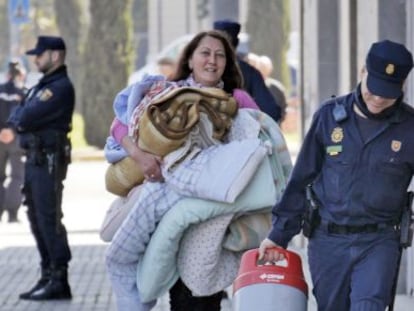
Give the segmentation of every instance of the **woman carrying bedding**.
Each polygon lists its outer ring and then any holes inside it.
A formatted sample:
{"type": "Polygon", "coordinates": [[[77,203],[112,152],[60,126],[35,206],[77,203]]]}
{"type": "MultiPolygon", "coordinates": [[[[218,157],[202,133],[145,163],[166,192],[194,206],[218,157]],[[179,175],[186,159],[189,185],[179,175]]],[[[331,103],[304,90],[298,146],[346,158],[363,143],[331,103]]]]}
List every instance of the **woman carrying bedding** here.
{"type": "MultiPolygon", "coordinates": [[[[237,101],[236,113],[238,108],[249,108],[258,109],[257,105],[249,95],[241,89],[243,82],[234,51],[227,38],[222,32],[213,30],[201,32],[186,46],[177,65],[177,71],[169,81],[160,76],[150,76],[120,92],[115,100],[114,106],[116,117],[111,127],[111,142],[107,142],[107,147],[111,144],[117,146],[112,148],[131,158],[141,170],[145,180],[140,194],[139,207],[134,207],[113,238],[108,248],[106,258],[107,268],[117,302],[117,308],[121,311],[138,310],[142,311],[151,310],[156,302],[143,303],[138,292],[136,279],[137,265],[153,232],[166,210],[160,210],[160,206],[166,205],[170,206],[182,198],[165,186],[163,174],[164,157],[143,150],[139,144],[140,122],[145,114],[145,110],[161,94],[165,94],[183,87],[200,88],[205,90],[218,89],[222,90],[229,95],[230,99],[237,101]],[[141,227],[146,227],[145,234],[141,227]],[[155,208],[150,215],[151,208],[155,208]]],[[[170,300],[171,310],[191,311],[204,310],[214,311],[220,309],[220,303],[222,296],[222,291],[207,297],[194,297],[184,283],[179,279],[175,285],[170,289],[170,300]]],[[[114,156],[111,161],[119,160],[119,156],[114,156]]],[[[107,149],[107,158],[111,157],[107,149]]]]}

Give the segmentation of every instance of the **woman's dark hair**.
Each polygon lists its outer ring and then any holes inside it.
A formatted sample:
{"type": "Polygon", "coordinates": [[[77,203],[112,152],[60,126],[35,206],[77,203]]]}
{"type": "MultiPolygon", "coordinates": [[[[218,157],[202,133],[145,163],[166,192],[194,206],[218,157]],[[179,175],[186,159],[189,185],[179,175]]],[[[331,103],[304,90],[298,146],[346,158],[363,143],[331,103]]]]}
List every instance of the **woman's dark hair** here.
{"type": "Polygon", "coordinates": [[[223,74],[221,78],[224,83],[224,90],[230,94],[234,89],[243,87],[243,80],[241,72],[236,59],[236,55],[233,47],[226,36],[221,31],[213,30],[209,31],[204,31],[197,34],[186,46],[182,52],[177,64],[177,69],[171,80],[173,81],[177,81],[185,79],[190,75],[192,71],[189,66],[189,61],[194,52],[199,45],[202,39],[208,36],[216,39],[223,43],[226,57],[226,65],[223,74]]]}

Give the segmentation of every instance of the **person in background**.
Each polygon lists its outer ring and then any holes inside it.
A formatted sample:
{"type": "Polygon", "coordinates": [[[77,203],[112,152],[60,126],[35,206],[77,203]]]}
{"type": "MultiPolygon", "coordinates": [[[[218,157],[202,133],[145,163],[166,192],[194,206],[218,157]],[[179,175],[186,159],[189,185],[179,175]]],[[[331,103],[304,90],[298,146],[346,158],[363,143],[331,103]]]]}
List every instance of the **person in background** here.
{"type": "Polygon", "coordinates": [[[318,310],[359,311],[384,311],[392,301],[392,288],[396,275],[401,252],[399,227],[401,215],[404,209],[410,208],[407,191],[414,174],[414,109],[403,101],[403,86],[413,66],[413,57],[404,45],[387,40],[372,43],[367,55],[360,82],[351,93],[329,100],[316,112],[303,144],[290,179],[281,199],[273,208],[273,225],[268,237],[262,241],[259,250],[260,258],[273,261],[283,259],[276,246],[286,247],[293,236],[299,233],[302,227],[309,240],[308,247],[308,258],[318,310]],[[313,217],[308,217],[307,197],[316,208],[313,217]]]}
{"type": "Polygon", "coordinates": [[[0,220],[4,211],[8,213],[8,223],[18,222],[18,210],[21,204],[22,198],[21,189],[23,182],[24,173],[23,152],[19,145],[18,138],[14,129],[7,124],[7,120],[12,110],[23,100],[25,91],[24,88],[25,70],[19,62],[10,62],[8,65],[7,78],[7,82],[0,85],[0,220]],[[10,170],[7,169],[7,165],[10,165],[10,170]]]}
{"type": "Polygon", "coordinates": [[[68,76],[65,63],[66,47],[62,38],[53,36],[39,36],[35,48],[25,52],[29,55],[34,55],[37,69],[44,74],[36,86],[30,89],[25,99],[9,118],[9,123],[18,131],[20,138],[20,143],[26,154],[24,188],[23,187],[24,203],[28,208],[28,217],[40,256],[41,278],[33,288],[20,295],[21,299],[35,300],[68,299],[72,297],[68,279],[68,264],[71,258],[71,253],[68,242],[66,229],[62,222],[62,203],[63,181],[66,177],[67,168],[70,161],[71,146],[68,134],[71,129],[71,123],[75,100],[74,88],[68,76]]]}
{"type": "Polygon", "coordinates": [[[247,53],[243,59],[244,60],[249,64],[259,71],[260,73],[259,66],[259,62],[260,56],[254,53],[250,52],[248,53],[247,53]]]}
{"type": "Polygon", "coordinates": [[[280,107],[281,113],[281,118],[279,123],[283,122],[286,114],[287,103],[286,98],[286,89],[280,81],[275,79],[271,77],[273,70],[273,65],[272,61],[267,55],[262,55],[257,58],[256,67],[262,75],[266,85],[280,107]]]}
{"type": "Polygon", "coordinates": [[[172,58],[168,57],[163,57],[157,60],[157,70],[160,74],[164,76],[168,79],[169,78],[174,74],[176,67],[176,63],[172,58]]]}
{"type": "MultiPolygon", "coordinates": [[[[254,99],[261,110],[271,116],[274,121],[279,122],[281,118],[281,112],[279,106],[266,86],[264,81],[259,71],[238,56],[237,59],[238,64],[241,70],[244,82],[244,88],[254,99]]],[[[234,49],[237,48],[239,41],[238,37],[241,27],[239,23],[229,20],[216,20],[213,25],[213,29],[225,32],[229,37],[234,49]]]]}

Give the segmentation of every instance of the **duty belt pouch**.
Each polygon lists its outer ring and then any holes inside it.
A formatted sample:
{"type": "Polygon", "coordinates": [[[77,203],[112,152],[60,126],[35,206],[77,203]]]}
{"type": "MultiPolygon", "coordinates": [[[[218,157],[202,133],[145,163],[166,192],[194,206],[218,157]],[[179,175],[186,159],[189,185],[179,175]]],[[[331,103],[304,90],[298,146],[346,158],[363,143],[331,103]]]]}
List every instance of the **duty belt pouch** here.
{"type": "Polygon", "coordinates": [[[28,150],[27,155],[27,162],[30,164],[37,165],[35,166],[40,166],[44,165],[46,161],[46,157],[45,153],[40,150],[28,150]]]}
{"type": "Polygon", "coordinates": [[[45,164],[46,160],[46,155],[41,145],[41,141],[39,137],[33,135],[29,140],[28,143],[28,148],[26,154],[28,163],[31,164],[39,166],[45,164]]]}

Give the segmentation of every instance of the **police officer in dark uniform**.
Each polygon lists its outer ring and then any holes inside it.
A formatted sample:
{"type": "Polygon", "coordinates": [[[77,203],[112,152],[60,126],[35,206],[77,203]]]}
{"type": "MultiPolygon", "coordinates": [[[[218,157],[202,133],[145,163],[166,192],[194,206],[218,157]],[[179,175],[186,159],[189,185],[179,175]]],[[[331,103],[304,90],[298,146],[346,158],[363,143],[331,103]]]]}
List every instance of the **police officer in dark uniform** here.
{"type": "Polygon", "coordinates": [[[26,153],[24,190],[25,203],[28,207],[28,217],[41,259],[41,277],[37,284],[30,290],[20,295],[20,299],[38,300],[61,299],[71,299],[71,292],[67,277],[68,263],[71,258],[71,253],[68,243],[66,230],[62,222],[62,199],[63,181],[66,177],[67,167],[70,161],[70,142],[67,135],[70,130],[75,98],[74,88],[68,76],[66,67],[64,63],[66,50],[63,38],[50,36],[39,36],[36,47],[25,54],[35,55],[35,64],[44,75],[36,86],[31,89],[22,104],[9,118],[9,123],[13,125],[20,135],[20,142],[26,153]]]}
{"type": "Polygon", "coordinates": [[[0,85],[0,219],[5,210],[8,214],[8,223],[18,222],[18,210],[21,204],[22,198],[21,189],[23,182],[24,173],[23,152],[20,147],[18,138],[14,129],[7,124],[7,120],[12,110],[22,101],[25,94],[24,82],[25,78],[25,70],[19,62],[10,62],[8,66],[7,77],[7,82],[0,85]],[[7,165],[10,165],[10,173],[7,172],[7,165]],[[9,179],[7,184],[5,184],[6,179],[9,179]]]}
{"type": "MultiPolygon", "coordinates": [[[[243,76],[244,84],[244,88],[253,98],[261,110],[269,115],[274,121],[279,122],[281,119],[281,109],[277,102],[268,89],[260,72],[238,56],[237,61],[243,76]]],[[[238,37],[241,27],[239,23],[229,20],[218,20],[213,23],[214,29],[222,31],[226,33],[230,39],[230,41],[235,49],[237,48],[239,41],[238,37]]]]}
{"type": "Polygon", "coordinates": [[[307,209],[306,192],[317,211],[317,217],[313,219],[309,231],[308,258],[318,310],[357,311],[383,311],[392,301],[392,289],[400,256],[399,225],[401,213],[407,206],[407,192],[414,170],[414,109],[403,101],[403,85],[413,66],[412,54],[401,44],[386,40],[371,44],[361,76],[361,81],[354,91],[344,96],[330,99],[315,114],[310,128],[305,138],[292,175],[281,199],[273,208],[273,225],[267,239],[262,242],[259,249],[261,258],[279,261],[283,256],[274,246],[286,247],[293,236],[301,231],[303,215],[307,209]]]}

